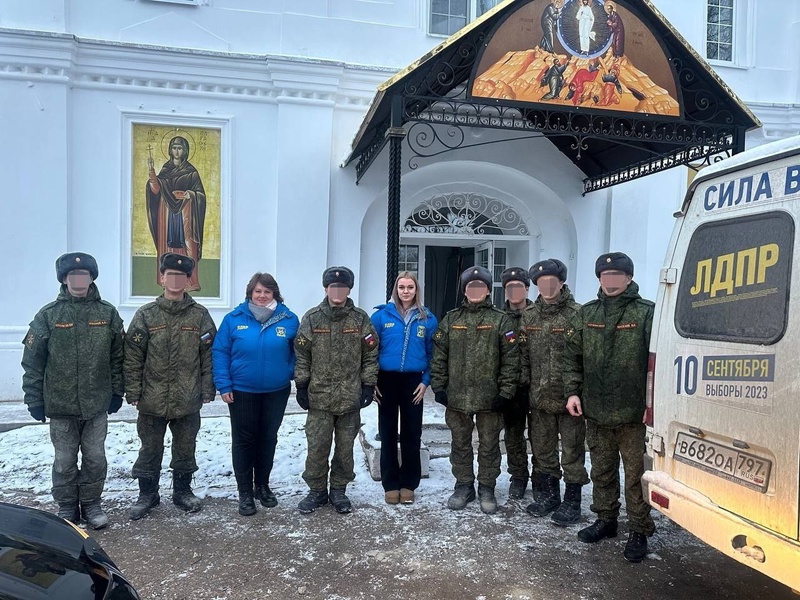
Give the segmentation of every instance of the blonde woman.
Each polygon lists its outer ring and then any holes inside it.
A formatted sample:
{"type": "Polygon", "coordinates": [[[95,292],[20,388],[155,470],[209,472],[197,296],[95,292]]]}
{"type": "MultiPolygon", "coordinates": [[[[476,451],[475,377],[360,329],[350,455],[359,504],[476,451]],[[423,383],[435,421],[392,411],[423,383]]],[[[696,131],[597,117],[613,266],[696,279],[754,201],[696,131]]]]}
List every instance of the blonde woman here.
{"type": "Polygon", "coordinates": [[[400,273],[395,282],[391,301],[384,305],[377,306],[371,320],[379,336],[379,371],[376,398],[379,404],[379,430],[381,441],[381,475],[387,504],[412,503],[421,478],[420,451],[423,407],[422,400],[430,380],[430,363],[433,353],[433,337],[438,325],[436,318],[422,303],[422,293],[415,275],[408,271],[400,273]],[[398,412],[399,420],[400,464],[398,460],[398,412]]]}

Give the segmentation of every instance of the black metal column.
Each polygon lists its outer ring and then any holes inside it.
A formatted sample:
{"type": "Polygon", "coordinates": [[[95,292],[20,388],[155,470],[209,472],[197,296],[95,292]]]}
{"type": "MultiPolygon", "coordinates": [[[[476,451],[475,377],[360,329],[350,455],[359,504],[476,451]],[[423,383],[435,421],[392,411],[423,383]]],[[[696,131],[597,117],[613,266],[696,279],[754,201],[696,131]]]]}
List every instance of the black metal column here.
{"type": "Polygon", "coordinates": [[[402,126],[402,96],[397,95],[392,100],[392,112],[391,127],[387,130],[386,134],[389,139],[389,167],[387,227],[387,239],[386,246],[387,252],[386,275],[386,297],[387,301],[391,298],[394,282],[398,273],[400,236],[401,180],[402,143],[406,133],[402,126]]]}

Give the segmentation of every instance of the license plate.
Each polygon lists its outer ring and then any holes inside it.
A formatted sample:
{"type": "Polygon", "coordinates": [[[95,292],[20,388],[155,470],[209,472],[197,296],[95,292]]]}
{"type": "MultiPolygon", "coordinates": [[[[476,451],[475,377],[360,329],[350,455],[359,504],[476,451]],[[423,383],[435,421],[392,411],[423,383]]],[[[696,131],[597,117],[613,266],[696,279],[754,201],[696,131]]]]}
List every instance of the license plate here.
{"type": "Polygon", "coordinates": [[[715,443],[682,432],[677,435],[674,454],[675,459],[725,479],[757,491],[766,492],[771,471],[771,461],[742,451],[715,443]]]}

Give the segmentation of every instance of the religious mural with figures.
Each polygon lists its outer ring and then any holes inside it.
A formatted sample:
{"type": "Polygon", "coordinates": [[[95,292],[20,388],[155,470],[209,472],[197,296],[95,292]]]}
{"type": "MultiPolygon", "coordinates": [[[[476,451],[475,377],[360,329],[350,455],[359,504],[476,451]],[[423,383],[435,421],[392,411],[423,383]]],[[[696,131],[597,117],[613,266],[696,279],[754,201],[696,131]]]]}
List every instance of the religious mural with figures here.
{"type": "Polygon", "coordinates": [[[156,124],[134,123],[132,134],[132,180],[131,184],[132,226],[132,281],[131,289],[134,296],[160,296],[159,256],[166,252],[173,252],[192,257],[197,263],[186,290],[196,296],[220,297],[220,222],[221,130],[217,128],[182,127],[156,124]]]}
{"type": "Polygon", "coordinates": [[[480,59],[470,87],[472,96],[535,103],[680,117],[681,110],[672,68],[657,38],[622,0],[529,0],[508,16],[491,35],[480,59]]]}

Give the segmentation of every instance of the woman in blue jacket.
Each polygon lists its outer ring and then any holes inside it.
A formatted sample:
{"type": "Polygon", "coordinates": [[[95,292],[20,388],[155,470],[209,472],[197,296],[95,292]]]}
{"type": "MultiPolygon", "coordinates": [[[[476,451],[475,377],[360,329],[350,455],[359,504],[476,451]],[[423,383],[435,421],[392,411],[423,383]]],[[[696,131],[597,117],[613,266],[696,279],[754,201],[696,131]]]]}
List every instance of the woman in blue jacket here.
{"type": "Polygon", "coordinates": [[[379,370],[376,398],[379,403],[379,430],[381,442],[381,476],[387,504],[412,503],[421,476],[420,451],[424,394],[430,382],[430,363],[433,352],[433,337],[438,325],[436,318],[422,305],[421,294],[415,274],[403,271],[395,281],[391,302],[377,307],[371,318],[379,337],[379,370]],[[400,417],[400,452],[402,464],[398,464],[398,410],[400,417]]]}
{"type": "Polygon", "coordinates": [[[233,468],[239,492],[239,513],[246,516],[256,514],[254,490],[263,507],[275,507],[278,500],[269,487],[269,478],[273,465],[278,431],[283,418],[291,388],[295,360],[293,344],[299,325],[298,317],[285,307],[277,282],[270,274],[258,272],[250,280],[246,289],[246,299],[223,319],[212,348],[214,382],[224,402],[228,404],[231,419],[233,468]]]}

